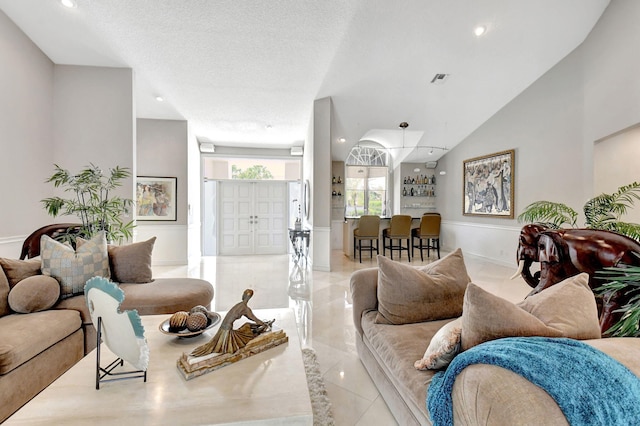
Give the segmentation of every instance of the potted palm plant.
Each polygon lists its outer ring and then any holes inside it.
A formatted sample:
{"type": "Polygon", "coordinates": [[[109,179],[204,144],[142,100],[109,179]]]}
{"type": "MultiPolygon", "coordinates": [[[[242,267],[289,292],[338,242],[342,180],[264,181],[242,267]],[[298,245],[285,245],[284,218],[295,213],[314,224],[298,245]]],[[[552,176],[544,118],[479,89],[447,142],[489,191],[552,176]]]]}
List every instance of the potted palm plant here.
{"type": "MultiPolygon", "coordinates": [[[[588,200],[583,207],[586,228],[613,231],[640,241],[640,224],[620,221],[620,217],[633,207],[635,201],[640,200],[640,182],[634,182],[630,184],[619,187],[617,191],[611,194],[602,194],[588,200]]],[[[518,217],[518,221],[530,223],[536,222],[555,229],[565,226],[577,228],[578,212],[563,203],[547,201],[538,201],[528,205],[518,217]]]]}
{"type": "MultiPolygon", "coordinates": [[[[605,333],[609,336],[627,336],[640,337],[640,267],[625,265],[621,265],[596,272],[596,277],[608,282],[593,291],[602,295],[606,304],[608,298],[617,293],[623,293],[626,303],[615,311],[622,313],[621,318],[605,333]]],[[[640,240],[640,224],[620,221],[620,217],[633,207],[635,201],[640,200],[640,183],[634,182],[630,184],[619,187],[617,191],[611,194],[602,194],[587,201],[583,208],[586,228],[613,231],[627,236],[636,240],[640,240]]],[[[537,222],[551,228],[559,228],[563,226],[577,227],[578,212],[564,204],[547,201],[538,201],[527,206],[517,219],[522,222],[537,222]]]]}
{"type": "Polygon", "coordinates": [[[113,190],[122,185],[122,181],[131,176],[129,169],[117,166],[110,169],[108,174],[104,173],[98,166],[91,164],[75,175],[55,164],[55,173],[45,181],[51,182],[56,188],[60,187],[72,195],[70,198],[52,197],[41,200],[48,214],[54,217],[61,215],[76,215],[81,221],[81,225],[75,232],[62,235],[60,239],[75,243],[76,236],[89,239],[99,232],[105,230],[107,241],[120,243],[131,238],[134,225],[134,221],[125,222],[122,217],[129,214],[133,205],[133,200],[112,195],[113,190]]]}

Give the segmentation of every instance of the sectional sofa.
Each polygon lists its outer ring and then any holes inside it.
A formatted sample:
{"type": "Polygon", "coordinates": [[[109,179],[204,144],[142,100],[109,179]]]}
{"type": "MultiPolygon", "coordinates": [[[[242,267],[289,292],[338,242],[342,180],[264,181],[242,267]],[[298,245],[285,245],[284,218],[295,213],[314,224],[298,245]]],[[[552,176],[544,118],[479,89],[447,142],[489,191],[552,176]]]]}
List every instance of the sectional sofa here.
{"type": "MultiPolygon", "coordinates": [[[[369,268],[353,272],[350,283],[353,305],[353,319],[356,331],[356,348],[362,362],[398,423],[402,425],[428,425],[432,423],[426,400],[433,377],[461,352],[464,346],[474,345],[481,341],[517,335],[536,336],[573,337],[609,355],[630,370],[636,376],[640,376],[640,338],[600,338],[597,309],[585,277],[579,277],[554,291],[547,290],[518,304],[513,304],[474,285],[466,273],[461,253],[457,252],[424,267],[401,265],[378,255],[378,268],[369,268]],[[431,344],[442,338],[442,331],[456,324],[458,340],[455,345],[431,344]],[[438,347],[450,358],[438,366],[427,354],[432,347],[438,347]],[[436,369],[419,368],[429,364],[436,369]]],[[[476,364],[465,367],[457,377],[451,393],[454,423],[463,425],[494,424],[524,425],[537,424],[568,425],[564,413],[550,395],[515,372],[494,365],[476,364]]]]}
{"type": "MultiPolygon", "coordinates": [[[[42,258],[26,260],[0,259],[0,401],[0,423],[3,421],[96,347],[96,332],[89,313],[84,295],[80,293],[61,298],[59,281],[43,273],[42,258]]],[[[125,295],[121,310],[136,309],[140,315],[167,314],[201,305],[209,308],[214,294],[212,285],[208,281],[192,278],[172,278],[152,279],[151,274],[151,249],[154,243],[150,241],[109,249],[109,272],[112,281],[118,282],[125,295]],[[118,275],[128,279],[118,280],[118,275]]]]}

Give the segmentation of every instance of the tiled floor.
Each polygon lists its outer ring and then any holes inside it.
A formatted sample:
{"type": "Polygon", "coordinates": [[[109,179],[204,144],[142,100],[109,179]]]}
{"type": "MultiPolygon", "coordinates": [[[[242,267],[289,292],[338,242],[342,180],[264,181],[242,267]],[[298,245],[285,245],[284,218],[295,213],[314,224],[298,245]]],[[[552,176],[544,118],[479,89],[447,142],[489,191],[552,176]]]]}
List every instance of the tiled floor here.
{"type": "MultiPolygon", "coordinates": [[[[296,313],[302,345],[316,349],[333,408],[334,417],[338,426],[392,425],[397,424],[360,361],[356,353],[349,284],[350,274],[358,269],[376,266],[375,260],[363,259],[363,263],[353,262],[337,250],[332,253],[332,272],[314,271],[291,262],[290,256],[285,255],[248,257],[244,256],[204,257],[199,265],[172,267],[154,267],[155,276],[187,276],[204,278],[214,284],[215,292],[213,307],[214,311],[225,311],[241,300],[243,289],[252,288],[255,293],[249,304],[254,309],[292,307],[296,313]]],[[[530,289],[521,278],[510,280],[516,266],[509,268],[465,255],[465,263],[472,280],[486,289],[512,301],[521,301],[530,289]]],[[[412,261],[412,265],[427,264],[430,260],[412,261]]],[[[407,258],[403,257],[400,262],[407,263],[407,258]]]]}

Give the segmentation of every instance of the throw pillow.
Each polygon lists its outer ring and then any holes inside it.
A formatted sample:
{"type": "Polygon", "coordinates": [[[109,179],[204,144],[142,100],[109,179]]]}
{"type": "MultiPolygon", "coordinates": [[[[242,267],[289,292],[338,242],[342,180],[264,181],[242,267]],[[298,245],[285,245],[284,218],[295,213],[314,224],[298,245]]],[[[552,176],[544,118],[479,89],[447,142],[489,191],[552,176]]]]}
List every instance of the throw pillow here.
{"type": "Polygon", "coordinates": [[[0,263],[9,282],[10,287],[14,287],[17,283],[30,276],[41,274],[41,261],[37,258],[26,260],[20,260],[4,258],[0,258],[0,263]]]}
{"type": "Polygon", "coordinates": [[[147,283],[152,281],[152,270],[151,266],[152,260],[152,252],[156,238],[155,236],[146,241],[120,246],[109,245],[108,252],[112,275],[112,280],[119,283],[147,283]]]}
{"type": "Polygon", "coordinates": [[[95,276],[110,277],[105,233],[101,230],[95,237],[81,245],[75,250],[68,245],[62,244],[43,234],[41,240],[42,273],[54,278],[60,283],[62,299],[83,293],[86,281],[95,276]]]}
{"type": "Polygon", "coordinates": [[[39,275],[26,278],[13,287],[8,296],[8,302],[12,310],[18,313],[29,313],[36,312],[48,309],[55,305],[60,295],[60,286],[56,279],[43,275],[39,275]]]}
{"type": "Polygon", "coordinates": [[[2,267],[0,267],[0,317],[10,314],[11,310],[8,303],[8,295],[11,289],[7,278],[4,272],[2,267]]]}
{"type": "Polygon", "coordinates": [[[378,299],[378,313],[375,322],[385,324],[405,324],[457,317],[461,315],[464,295],[467,285],[470,281],[464,262],[461,250],[457,250],[439,260],[423,267],[415,267],[390,260],[383,256],[378,255],[377,259],[379,268],[377,293],[378,299]]]}
{"type": "Polygon", "coordinates": [[[433,336],[425,353],[422,359],[415,362],[414,367],[419,370],[436,369],[446,368],[460,351],[462,317],[457,319],[446,324],[433,336]]]}
{"type": "Polygon", "coordinates": [[[488,292],[473,283],[469,284],[464,299],[461,340],[462,350],[466,350],[483,342],[505,337],[526,337],[531,336],[554,337],[565,337],[577,339],[592,339],[601,337],[595,298],[588,285],[588,275],[584,273],[565,280],[517,304],[512,303],[488,292]]]}

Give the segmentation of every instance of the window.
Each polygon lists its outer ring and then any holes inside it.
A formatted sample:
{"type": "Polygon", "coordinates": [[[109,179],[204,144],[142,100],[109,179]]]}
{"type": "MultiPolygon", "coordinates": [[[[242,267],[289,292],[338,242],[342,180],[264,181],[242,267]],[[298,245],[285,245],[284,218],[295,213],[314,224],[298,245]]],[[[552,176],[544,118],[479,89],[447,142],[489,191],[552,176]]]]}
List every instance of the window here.
{"type": "Polygon", "coordinates": [[[203,157],[204,177],[213,180],[231,179],[238,180],[279,180],[294,181],[301,179],[301,166],[302,162],[298,159],[243,157],[219,156],[212,155],[203,157]]]}
{"type": "Polygon", "coordinates": [[[362,147],[358,145],[351,150],[346,162],[345,193],[346,216],[353,216],[358,217],[364,214],[386,216],[389,210],[387,194],[388,194],[388,156],[384,148],[370,145],[362,147]]]}

